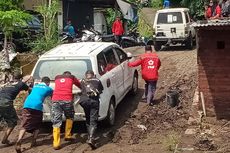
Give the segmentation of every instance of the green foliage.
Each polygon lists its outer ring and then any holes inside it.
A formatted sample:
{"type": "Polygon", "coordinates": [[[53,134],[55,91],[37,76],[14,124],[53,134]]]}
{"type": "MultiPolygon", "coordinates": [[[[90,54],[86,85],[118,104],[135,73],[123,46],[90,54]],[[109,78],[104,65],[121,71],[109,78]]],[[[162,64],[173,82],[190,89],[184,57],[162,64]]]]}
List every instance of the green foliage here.
{"type": "Polygon", "coordinates": [[[33,48],[32,51],[37,53],[41,53],[41,54],[55,47],[59,44],[59,39],[57,38],[45,39],[45,37],[43,36],[38,36],[36,40],[33,42],[31,44],[33,48]]]}
{"type": "Polygon", "coordinates": [[[151,0],[151,3],[150,4],[152,8],[157,9],[162,9],[163,5],[163,0],[151,0]]]}
{"type": "Polygon", "coordinates": [[[174,132],[172,132],[163,138],[162,143],[163,147],[167,150],[170,151],[174,151],[176,149],[176,145],[178,145],[180,141],[181,137],[179,134],[173,131],[174,132]]]}
{"type": "Polygon", "coordinates": [[[203,19],[204,13],[204,5],[205,1],[201,0],[191,0],[193,1],[189,0],[182,0],[181,3],[182,6],[185,7],[189,8],[190,9],[190,13],[193,18],[198,19],[203,19]]]}
{"type": "Polygon", "coordinates": [[[23,1],[24,0],[0,0],[0,10],[3,11],[18,10],[22,9],[21,8],[21,5],[23,1]]]}
{"type": "Polygon", "coordinates": [[[22,11],[14,10],[10,10],[12,11],[0,11],[0,27],[3,31],[6,36],[9,37],[11,36],[12,32],[19,31],[21,30],[21,28],[26,26],[27,24],[27,22],[25,22],[31,18],[31,16],[30,15],[22,11]]]}
{"type": "Polygon", "coordinates": [[[148,21],[147,23],[145,15],[141,12],[139,14],[138,30],[138,32],[139,32],[141,36],[148,38],[152,37],[153,33],[154,33],[153,29],[151,25],[148,25],[148,21]]]}
{"type": "Polygon", "coordinates": [[[43,28],[44,34],[39,36],[38,37],[36,41],[32,43],[33,51],[43,53],[41,52],[47,51],[51,49],[59,44],[58,33],[58,26],[56,18],[56,16],[59,10],[59,5],[58,0],[52,0],[50,4],[45,3],[38,7],[37,11],[42,15],[43,19],[43,28]]]}

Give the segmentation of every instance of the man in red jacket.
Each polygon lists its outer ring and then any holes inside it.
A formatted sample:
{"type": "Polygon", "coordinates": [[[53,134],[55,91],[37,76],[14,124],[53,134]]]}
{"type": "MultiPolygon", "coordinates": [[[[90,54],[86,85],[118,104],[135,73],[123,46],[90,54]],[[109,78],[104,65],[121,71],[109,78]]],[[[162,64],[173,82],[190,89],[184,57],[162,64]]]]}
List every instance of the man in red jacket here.
{"type": "Polygon", "coordinates": [[[118,45],[120,45],[121,39],[122,34],[123,36],[124,30],[123,25],[120,19],[120,17],[117,17],[115,22],[113,23],[112,30],[113,34],[115,38],[115,40],[118,45]]]}
{"type": "Polygon", "coordinates": [[[142,77],[145,81],[146,83],[145,88],[145,92],[143,96],[143,98],[147,98],[147,103],[150,105],[154,104],[153,103],[154,94],[155,94],[158,77],[158,71],[161,65],[161,62],[157,54],[152,52],[152,47],[149,45],[148,44],[145,48],[145,53],[140,56],[139,59],[133,62],[129,62],[128,65],[130,67],[135,67],[141,65],[142,73],[142,77]]]}
{"type": "Polygon", "coordinates": [[[73,123],[74,115],[73,97],[72,90],[72,86],[75,85],[80,88],[80,84],[79,80],[68,71],[67,71],[62,74],[64,75],[59,75],[55,77],[55,87],[53,92],[52,101],[52,107],[51,112],[53,127],[53,147],[55,150],[60,149],[60,128],[62,124],[62,119],[63,111],[66,118],[65,135],[65,140],[68,141],[74,140],[72,138],[71,131],[73,123]]]}

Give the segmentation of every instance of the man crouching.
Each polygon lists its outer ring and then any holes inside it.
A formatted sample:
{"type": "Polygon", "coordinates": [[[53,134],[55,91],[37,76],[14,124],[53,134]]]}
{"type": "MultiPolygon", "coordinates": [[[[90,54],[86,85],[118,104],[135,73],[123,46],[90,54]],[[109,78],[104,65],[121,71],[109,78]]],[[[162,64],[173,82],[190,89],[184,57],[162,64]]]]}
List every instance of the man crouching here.
{"type": "Polygon", "coordinates": [[[94,149],[96,148],[94,140],[95,132],[97,127],[97,123],[99,114],[99,102],[100,94],[102,93],[103,89],[103,87],[100,80],[96,78],[93,71],[89,70],[88,70],[85,75],[85,77],[81,82],[82,95],[80,100],[80,104],[83,108],[85,113],[86,121],[86,125],[88,133],[88,138],[87,143],[94,149]]]}

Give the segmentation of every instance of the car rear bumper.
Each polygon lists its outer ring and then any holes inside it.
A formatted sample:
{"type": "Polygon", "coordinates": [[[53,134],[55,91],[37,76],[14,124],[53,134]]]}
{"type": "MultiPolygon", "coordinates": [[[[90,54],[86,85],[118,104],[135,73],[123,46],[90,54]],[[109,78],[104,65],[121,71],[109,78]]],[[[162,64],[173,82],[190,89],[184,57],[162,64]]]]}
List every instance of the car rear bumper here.
{"type": "Polygon", "coordinates": [[[183,43],[187,41],[188,37],[184,38],[155,38],[155,42],[161,42],[159,43],[165,44],[169,42],[174,43],[183,43]]]}

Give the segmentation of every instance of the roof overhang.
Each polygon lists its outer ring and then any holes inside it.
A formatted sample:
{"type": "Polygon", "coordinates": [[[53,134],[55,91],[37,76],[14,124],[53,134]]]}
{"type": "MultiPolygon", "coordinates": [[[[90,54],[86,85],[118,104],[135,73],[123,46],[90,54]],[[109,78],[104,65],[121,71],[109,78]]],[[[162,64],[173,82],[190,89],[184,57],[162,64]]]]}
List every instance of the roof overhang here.
{"type": "Polygon", "coordinates": [[[230,27],[230,20],[205,20],[203,21],[199,21],[192,24],[192,26],[196,29],[221,29],[219,28],[224,29],[229,29],[230,27]]]}

